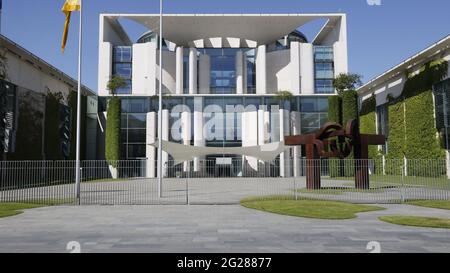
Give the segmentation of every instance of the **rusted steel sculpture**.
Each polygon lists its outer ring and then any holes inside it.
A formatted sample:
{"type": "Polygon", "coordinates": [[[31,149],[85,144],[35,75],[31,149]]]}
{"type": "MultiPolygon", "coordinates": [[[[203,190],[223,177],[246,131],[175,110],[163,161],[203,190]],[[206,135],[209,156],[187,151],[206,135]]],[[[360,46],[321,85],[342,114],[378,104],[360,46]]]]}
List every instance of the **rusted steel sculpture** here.
{"type": "Polygon", "coordinates": [[[330,122],[325,124],[321,129],[314,133],[302,135],[285,137],[285,144],[294,146],[301,145],[306,146],[306,176],[308,189],[321,189],[321,166],[320,162],[321,158],[338,158],[343,159],[349,156],[352,151],[354,151],[355,169],[355,187],[358,189],[370,189],[369,177],[368,154],[368,149],[369,145],[385,145],[385,136],[379,135],[360,134],[359,123],[355,120],[350,120],[344,129],[340,124],[330,122]]]}

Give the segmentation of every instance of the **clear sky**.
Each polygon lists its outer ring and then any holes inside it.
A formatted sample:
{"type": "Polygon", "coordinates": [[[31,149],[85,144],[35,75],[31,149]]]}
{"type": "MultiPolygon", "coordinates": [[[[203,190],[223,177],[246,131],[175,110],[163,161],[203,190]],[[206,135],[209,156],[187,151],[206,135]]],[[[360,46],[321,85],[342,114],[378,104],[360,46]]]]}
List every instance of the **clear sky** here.
{"type": "MultiPolygon", "coordinates": [[[[450,0],[381,0],[381,6],[369,6],[366,0],[165,0],[165,12],[170,13],[311,13],[344,12],[348,14],[349,71],[362,74],[365,82],[404,60],[442,38],[450,34],[450,0]]],[[[64,55],[59,51],[65,16],[60,10],[64,0],[3,0],[2,34],[6,36],[48,62],[75,78],[77,70],[77,48],[78,14],[73,16],[68,45],[64,55]]],[[[97,87],[98,39],[98,17],[100,13],[159,13],[159,0],[84,0],[84,46],[83,83],[95,91],[97,87]]],[[[137,38],[145,29],[135,24],[126,23],[126,28],[132,33],[131,38],[137,38]]],[[[307,26],[303,32],[312,40],[311,34],[320,27],[318,23],[307,26]]]]}

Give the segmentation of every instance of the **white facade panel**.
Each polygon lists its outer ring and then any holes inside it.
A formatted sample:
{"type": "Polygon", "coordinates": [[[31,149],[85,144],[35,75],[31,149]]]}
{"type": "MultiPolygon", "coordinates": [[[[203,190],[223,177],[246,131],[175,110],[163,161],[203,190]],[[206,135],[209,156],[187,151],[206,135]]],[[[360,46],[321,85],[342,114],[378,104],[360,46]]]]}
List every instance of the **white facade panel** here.
{"type": "Polygon", "coordinates": [[[182,47],[177,47],[176,50],[176,94],[183,94],[184,88],[184,48],[182,47]]]}
{"type": "Polygon", "coordinates": [[[98,76],[98,96],[108,96],[109,92],[107,89],[107,84],[111,77],[112,73],[112,61],[113,47],[111,43],[107,42],[101,42],[99,46],[99,64],[98,71],[99,69],[98,76]]]}
{"type": "Polygon", "coordinates": [[[267,93],[273,94],[279,91],[291,91],[291,80],[290,57],[290,50],[281,50],[277,51],[271,52],[267,54],[267,72],[266,76],[267,80],[267,93]]]}
{"type": "Polygon", "coordinates": [[[300,50],[300,60],[301,82],[301,94],[314,94],[315,90],[315,86],[314,81],[315,78],[314,73],[314,48],[312,44],[308,43],[301,43],[300,50]]]}
{"type": "Polygon", "coordinates": [[[156,58],[156,43],[152,43],[148,42],[150,43],[134,44],[132,47],[132,52],[133,56],[132,60],[132,94],[139,96],[152,96],[156,94],[156,88],[155,70],[156,58]]]}
{"type": "Polygon", "coordinates": [[[301,93],[301,80],[300,59],[301,61],[300,54],[300,43],[298,42],[291,42],[290,47],[290,79],[291,87],[290,89],[293,95],[300,95],[301,93]]]}
{"type": "Polygon", "coordinates": [[[266,58],[267,52],[266,45],[260,45],[262,46],[258,46],[256,56],[256,93],[259,94],[266,94],[267,92],[267,65],[266,58]]]}

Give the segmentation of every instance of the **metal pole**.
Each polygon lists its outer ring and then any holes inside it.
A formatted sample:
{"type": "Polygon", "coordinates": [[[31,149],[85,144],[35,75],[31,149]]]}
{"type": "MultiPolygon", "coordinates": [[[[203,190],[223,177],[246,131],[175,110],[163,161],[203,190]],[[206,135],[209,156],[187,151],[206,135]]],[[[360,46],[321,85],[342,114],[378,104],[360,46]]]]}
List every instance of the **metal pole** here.
{"type": "Polygon", "coordinates": [[[162,169],[162,76],[162,48],[163,44],[162,40],[163,28],[163,0],[160,0],[160,22],[159,45],[159,72],[160,76],[159,83],[159,100],[158,123],[158,195],[161,199],[162,195],[162,182],[163,178],[162,169]]]}
{"type": "Polygon", "coordinates": [[[81,122],[80,124],[81,112],[81,82],[82,52],[82,19],[83,7],[82,0],[80,0],[80,11],[79,28],[79,32],[78,65],[78,79],[77,102],[77,108],[76,141],[76,169],[75,171],[76,175],[75,188],[76,194],[77,204],[80,205],[80,128],[81,122]]]}

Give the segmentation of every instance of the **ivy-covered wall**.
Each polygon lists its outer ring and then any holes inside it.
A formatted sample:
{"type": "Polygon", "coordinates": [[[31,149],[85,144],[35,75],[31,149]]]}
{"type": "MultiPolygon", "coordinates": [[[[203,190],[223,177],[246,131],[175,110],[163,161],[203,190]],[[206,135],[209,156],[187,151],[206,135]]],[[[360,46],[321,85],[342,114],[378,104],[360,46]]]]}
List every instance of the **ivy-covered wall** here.
{"type": "MultiPolygon", "coordinates": [[[[418,73],[405,75],[407,79],[401,94],[397,97],[388,96],[388,126],[389,130],[387,159],[402,159],[405,157],[408,159],[445,159],[445,154],[441,144],[435,124],[433,95],[432,90],[433,85],[444,79],[447,75],[448,71],[448,62],[441,60],[436,60],[425,64],[418,73]]],[[[369,133],[374,131],[376,122],[375,119],[375,108],[372,101],[368,101],[362,108],[360,115],[361,119],[361,131],[369,133]]],[[[427,166],[420,166],[417,164],[414,169],[408,169],[409,175],[419,175],[428,173],[427,166]]],[[[376,154],[372,151],[370,155],[372,158],[376,158],[376,154]]]]}
{"type": "Polygon", "coordinates": [[[354,90],[348,90],[343,93],[342,98],[342,121],[344,126],[346,125],[348,121],[354,119],[358,119],[358,96],[356,91],[354,90]]]}
{"type": "Polygon", "coordinates": [[[396,98],[391,99],[389,103],[389,147],[388,158],[403,158],[403,156],[409,159],[445,159],[445,154],[443,149],[442,149],[435,124],[433,95],[432,90],[433,85],[437,83],[447,76],[448,64],[446,61],[439,60],[426,63],[420,70],[418,74],[412,75],[408,74],[402,94],[396,98]]]}
{"type": "MultiPolygon", "coordinates": [[[[362,104],[360,112],[360,132],[366,134],[376,134],[376,112],[375,114],[376,106],[376,101],[375,96],[371,96],[371,97],[365,100],[362,104]]],[[[369,158],[373,159],[377,159],[382,158],[380,154],[377,146],[371,145],[369,148],[369,158]]]]}
{"type": "Polygon", "coordinates": [[[342,122],[342,98],[339,96],[331,96],[329,97],[328,98],[328,121],[333,122],[335,122],[341,124],[342,122]]]}

